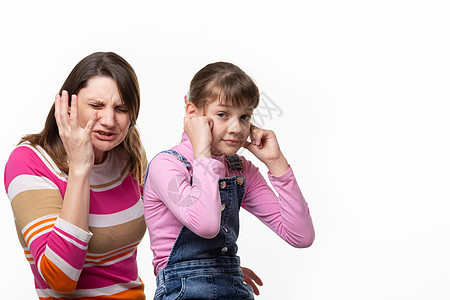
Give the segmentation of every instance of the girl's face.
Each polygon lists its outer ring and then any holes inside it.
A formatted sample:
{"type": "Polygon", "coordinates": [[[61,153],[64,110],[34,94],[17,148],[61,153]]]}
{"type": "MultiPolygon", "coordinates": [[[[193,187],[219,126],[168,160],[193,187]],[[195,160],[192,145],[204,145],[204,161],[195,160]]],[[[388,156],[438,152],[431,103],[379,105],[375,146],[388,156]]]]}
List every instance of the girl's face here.
{"type": "Polygon", "coordinates": [[[112,78],[96,76],[89,80],[86,87],[82,89],[78,92],[78,112],[80,125],[83,129],[89,120],[93,110],[97,110],[98,118],[93,129],[91,140],[94,149],[95,159],[95,163],[97,164],[102,162],[107,151],[108,151],[119,145],[126,138],[130,124],[131,124],[128,109],[122,100],[115,81],[112,78]]]}
{"type": "Polygon", "coordinates": [[[228,156],[236,154],[239,149],[244,146],[250,133],[251,117],[253,113],[253,107],[236,107],[231,105],[231,104],[218,102],[220,100],[215,100],[207,105],[204,111],[200,111],[201,114],[212,118],[213,122],[211,152],[215,155],[219,155],[224,154],[228,156]]]}

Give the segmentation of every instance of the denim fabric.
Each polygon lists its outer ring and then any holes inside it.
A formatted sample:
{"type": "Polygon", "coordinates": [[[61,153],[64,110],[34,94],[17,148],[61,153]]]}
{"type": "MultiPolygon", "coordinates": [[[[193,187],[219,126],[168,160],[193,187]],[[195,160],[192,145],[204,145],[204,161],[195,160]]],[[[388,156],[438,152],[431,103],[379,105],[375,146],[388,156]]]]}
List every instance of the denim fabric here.
{"type": "MultiPolygon", "coordinates": [[[[162,300],[175,299],[254,299],[252,288],[243,282],[242,272],[240,268],[240,260],[237,255],[237,246],[236,242],[239,232],[239,211],[245,191],[245,179],[241,176],[219,178],[218,185],[222,204],[221,229],[217,236],[211,239],[205,239],[196,235],[183,225],[169,256],[167,266],[158,272],[156,280],[157,286],[154,299],[162,300]]],[[[242,171],[239,156],[226,157],[231,170],[242,171]]],[[[167,153],[177,156],[189,170],[191,167],[187,160],[174,151],[167,153]]]]}

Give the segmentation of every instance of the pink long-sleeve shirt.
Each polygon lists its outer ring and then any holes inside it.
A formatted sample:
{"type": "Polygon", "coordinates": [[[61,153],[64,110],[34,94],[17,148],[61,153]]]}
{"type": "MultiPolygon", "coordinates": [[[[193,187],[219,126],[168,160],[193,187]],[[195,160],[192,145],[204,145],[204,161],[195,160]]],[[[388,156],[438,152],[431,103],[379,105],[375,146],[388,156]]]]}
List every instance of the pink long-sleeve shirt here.
{"type": "MultiPolygon", "coordinates": [[[[221,203],[218,182],[219,178],[240,175],[240,171],[228,169],[224,155],[210,158],[201,158],[193,159],[193,148],[186,133],[182,134],[182,143],[171,148],[186,158],[192,167],[193,182],[191,187],[190,182],[191,174],[182,162],[171,154],[161,153],[152,160],[149,167],[147,181],[144,187],[144,213],[150,236],[151,246],[154,256],[153,264],[155,274],[167,265],[168,258],[171,250],[183,225],[196,234],[204,238],[213,238],[220,231],[221,203]]],[[[310,246],[314,240],[315,234],[308,206],[300,190],[291,167],[282,176],[274,176],[268,172],[268,177],[279,196],[276,196],[259,171],[252,163],[241,156],[243,172],[246,182],[242,207],[254,215],[292,246],[300,248],[310,246]]]]}

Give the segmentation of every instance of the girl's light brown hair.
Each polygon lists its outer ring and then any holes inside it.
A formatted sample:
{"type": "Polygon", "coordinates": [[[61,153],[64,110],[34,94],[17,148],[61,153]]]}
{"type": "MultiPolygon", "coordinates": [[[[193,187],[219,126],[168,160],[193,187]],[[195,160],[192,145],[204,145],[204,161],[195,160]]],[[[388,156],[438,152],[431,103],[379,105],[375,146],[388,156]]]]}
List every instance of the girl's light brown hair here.
{"type": "MultiPolygon", "coordinates": [[[[88,80],[96,76],[106,77],[113,79],[116,83],[122,100],[128,109],[131,124],[125,139],[117,147],[123,148],[129,157],[130,173],[142,184],[143,172],[143,151],[138,130],[135,126],[139,112],[140,104],[140,90],[136,74],[130,64],[120,56],[112,52],[96,52],[82,59],[73,69],[60,89],[60,95],[64,89],[70,95],[77,94],[83,88],[87,86],[88,80]]],[[[27,141],[33,144],[41,146],[51,157],[59,168],[64,172],[68,173],[69,168],[67,160],[67,155],[60,137],[55,117],[55,107],[54,103],[49,112],[43,129],[40,133],[27,135],[22,138],[20,142],[27,141]]]]}
{"type": "Polygon", "coordinates": [[[204,110],[208,104],[212,101],[218,100],[222,103],[227,103],[233,106],[242,107],[246,106],[256,108],[259,103],[259,92],[258,88],[252,79],[243,71],[235,65],[227,62],[216,62],[207,65],[197,72],[192,79],[189,90],[188,101],[193,103],[197,107],[204,110]]]}

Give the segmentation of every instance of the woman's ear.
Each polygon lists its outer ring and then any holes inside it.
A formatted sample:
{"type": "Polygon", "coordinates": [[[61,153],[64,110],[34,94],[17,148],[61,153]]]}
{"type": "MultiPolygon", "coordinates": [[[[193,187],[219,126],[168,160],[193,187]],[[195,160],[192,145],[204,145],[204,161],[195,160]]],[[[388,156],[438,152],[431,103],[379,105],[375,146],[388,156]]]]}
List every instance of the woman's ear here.
{"type": "Polygon", "coordinates": [[[194,103],[190,102],[189,101],[186,105],[186,115],[195,115],[195,116],[199,115],[199,111],[200,112],[198,108],[196,107],[194,103]]]}

